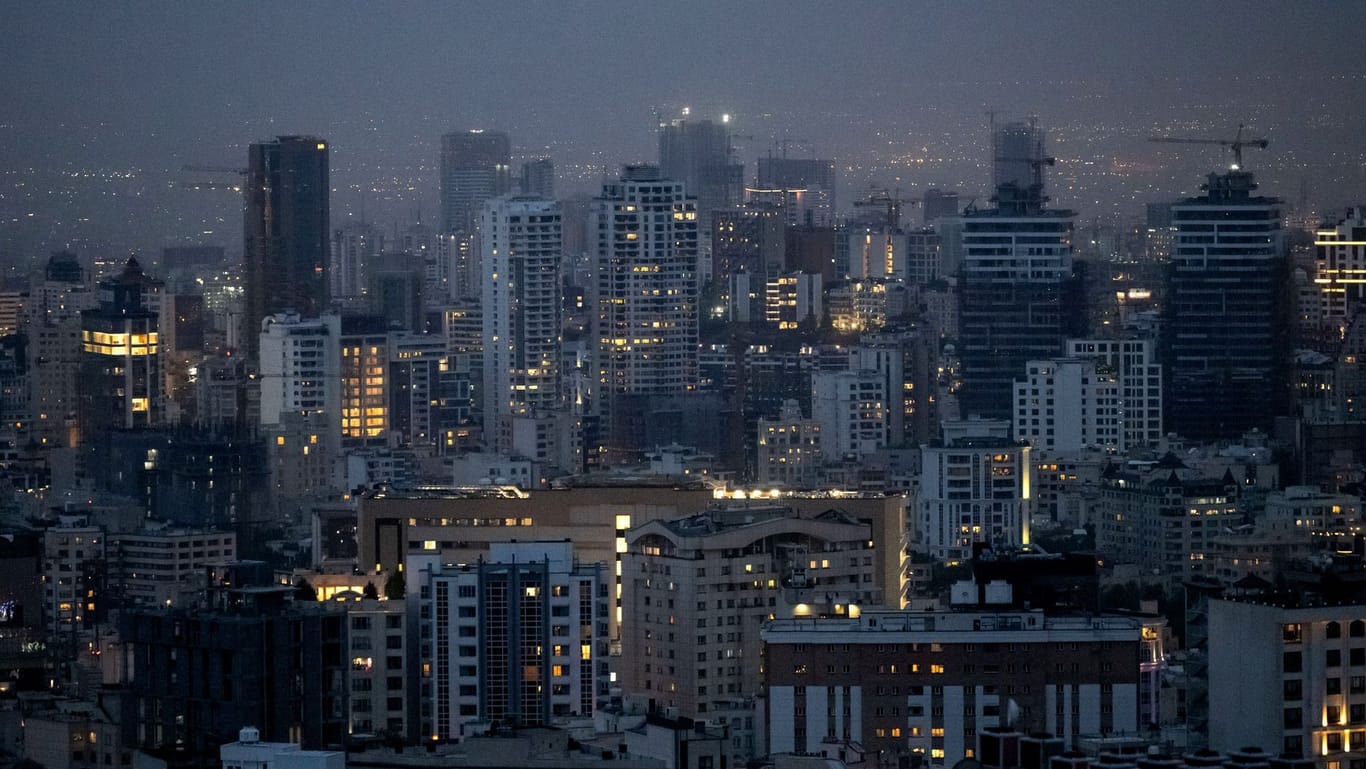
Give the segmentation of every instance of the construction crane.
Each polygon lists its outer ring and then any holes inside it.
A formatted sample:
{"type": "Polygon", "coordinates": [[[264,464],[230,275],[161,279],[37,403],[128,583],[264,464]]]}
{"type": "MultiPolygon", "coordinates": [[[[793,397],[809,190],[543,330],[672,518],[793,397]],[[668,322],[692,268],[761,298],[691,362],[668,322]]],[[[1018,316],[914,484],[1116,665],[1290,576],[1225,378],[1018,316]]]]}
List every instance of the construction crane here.
{"type": "Polygon", "coordinates": [[[244,179],[248,172],[247,168],[193,165],[185,165],[180,168],[183,173],[210,174],[231,174],[242,177],[233,182],[204,180],[188,181],[181,181],[179,187],[189,189],[220,189],[240,192],[244,186],[244,179]]]}
{"type": "Polygon", "coordinates": [[[1230,148],[1234,158],[1232,170],[1237,171],[1243,169],[1242,151],[1245,147],[1263,149],[1268,147],[1268,140],[1264,138],[1244,138],[1243,134],[1245,126],[1240,124],[1235,138],[1231,140],[1223,139],[1192,138],[1180,137],[1150,137],[1149,141],[1160,143],[1204,144],[1214,144],[1230,148]]]}

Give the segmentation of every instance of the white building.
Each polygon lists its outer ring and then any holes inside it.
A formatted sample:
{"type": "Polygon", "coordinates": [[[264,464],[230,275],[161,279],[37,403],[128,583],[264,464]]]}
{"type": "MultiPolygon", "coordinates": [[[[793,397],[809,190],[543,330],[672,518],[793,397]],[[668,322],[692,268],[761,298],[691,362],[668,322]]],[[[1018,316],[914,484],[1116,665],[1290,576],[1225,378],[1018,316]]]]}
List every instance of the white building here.
{"type": "Polygon", "coordinates": [[[913,500],[913,546],[940,560],[959,560],[971,557],[973,543],[981,542],[1006,547],[1028,544],[1033,506],[1033,468],[1031,448],[1010,441],[1005,421],[970,420],[944,423],[942,442],[922,446],[922,467],[918,493],[913,500]]]}
{"type": "Polygon", "coordinates": [[[488,422],[507,415],[541,413],[557,408],[560,403],[561,282],[562,234],[560,209],[558,202],[523,196],[510,196],[488,201],[483,208],[481,230],[482,295],[485,402],[488,422]]]}
{"type": "Polygon", "coordinates": [[[1096,360],[1098,372],[1115,378],[1119,386],[1123,409],[1123,444],[1126,449],[1155,445],[1163,436],[1162,366],[1157,360],[1154,341],[1146,339],[1067,339],[1064,346],[1064,356],[1071,358],[1090,358],[1096,360]]]}
{"type": "Polygon", "coordinates": [[[486,560],[443,568],[439,555],[408,557],[409,593],[419,595],[425,623],[430,623],[434,643],[422,649],[422,664],[431,671],[430,698],[433,721],[422,733],[452,741],[483,732],[489,724],[547,725],[558,719],[593,716],[599,696],[607,695],[608,677],[605,664],[608,654],[608,574],[603,564],[581,565],[574,559],[572,542],[491,543],[486,560]]]}
{"type": "Polygon", "coordinates": [[[340,372],[339,345],[341,326],[339,316],[327,316],[317,319],[303,319],[296,313],[282,313],[265,318],[261,323],[259,376],[261,384],[260,416],[262,425],[277,425],[282,423],[282,414],[321,412],[327,415],[330,423],[336,423],[336,433],[340,435],[340,372]]]}
{"type": "Polygon", "coordinates": [[[822,456],[820,423],[816,420],[802,417],[797,400],[785,400],[778,419],[758,419],[756,480],[763,487],[776,485],[789,489],[813,488],[818,479],[822,456]]]}
{"type": "Polygon", "coordinates": [[[765,320],[781,330],[796,329],[809,319],[816,324],[823,318],[822,287],[822,275],[796,272],[767,278],[765,289],[765,320]]]}
{"type": "Polygon", "coordinates": [[[596,279],[591,286],[592,336],[597,342],[598,410],[610,425],[617,396],[679,396],[696,388],[698,375],[698,316],[699,266],[697,204],[680,181],[662,179],[654,166],[627,166],[620,181],[608,183],[594,203],[592,225],[596,238],[596,279]]]}
{"type": "Polygon", "coordinates": [[[108,550],[112,555],[110,581],[117,581],[126,600],[156,605],[171,601],[178,603],[184,593],[198,589],[191,579],[207,566],[229,563],[237,560],[236,533],[225,531],[147,528],[136,532],[111,534],[108,539],[108,550]]]}
{"type": "Polygon", "coordinates": [[[855,370],[851,371],[821,371],[812,373],[812,419],[819,425],[822,455],[827,458],[838,458],[845,455],[860,456],[874,452],[886,446],[888,441],[888,428],[886,378],[874,370],[855,370]]]}
{"type": "Polygon", "coordinates": [[[1355,604],[1331,606],[1285,603],[1285,594],[1275,599],[1211,600],[1209,604],[1209,746],[1225,753],[1245,746],[1259,746],[1270,752],[1312,758],[1320,768],[1344,767],[1366,755],[1366,606],[1355,604]]]}
{"type": "MultiPolygon", "coordinates": [[[[409,711],[408,678],[405,674],[409,644],[406,626],[406,601],[366,599],[348,605],[350,674],[348,711],[349,717],[349,733],[358,734],[385,732],[406,735],[412,715],[409,711]]],[[[375,585],[382,594],[384,585],[375,585]]]]}
{"type": "Polygon", "coordinates": [[[1064,359],[1032,360],[1026,364],[1025,380],[1014,383],[1014,439],[1051,454],[1072,454],[1087,448],[1100,448],[1123,452],[1122,407],[1118,384],[1112,377],[1099,373],[1094,359],[1064,359]]]}

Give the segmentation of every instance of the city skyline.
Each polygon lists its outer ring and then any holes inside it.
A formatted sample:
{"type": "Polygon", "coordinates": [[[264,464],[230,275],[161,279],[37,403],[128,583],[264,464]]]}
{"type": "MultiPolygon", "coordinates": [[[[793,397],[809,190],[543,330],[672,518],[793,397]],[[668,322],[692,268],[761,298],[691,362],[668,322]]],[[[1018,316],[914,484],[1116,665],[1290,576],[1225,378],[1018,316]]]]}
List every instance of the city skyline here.
{"type": "Polygon", "coordinates": [[[441,134],[480,126],[509,132],[514,160],[553,158],[564,194],[592,194],[624,164],[653,159],[658,125],[689,107],[698,119],[732,115],[737,154],[751,182],[757,157],[779,152],[786,137],[793,155],[834,158],[848,199],[871,183],[918,192],[934,186],[990,195],[989,110],[1008,120],[1039,114],[1060,164],[1050,173],[1054,200],[1088,218],[1135,218],[1144,203],[1193,195],[1202,176],[1226,160],[1217,147],[1164,147],[1146,142],[1154,134],[1227,137],[1243,122],[1274,142],[1253,161],[1266,189],[1323,211],[1355,203],[1336,190],[1362,183],[1362,117],[1352,109],[1366,89],[1350,34],[1366,12],[1354,5],[1275,6],[1241,14],[1173,4],[1101,4],[1047,14],[1031,9],[855,6],[849,14],[814,5],[699,6],[684,22],[693,35],[671,36],[665,9],[635,9],[627,18],[605,3],[575,14],[547,7],[404,5],[398,13],[353,7],[247,5],[209,10],[131,5],[115,9],[21,4],[11,10],[16,43],[0,53],[8,77],[0,94],[13,107],[0,126],[0,259],[26,261],[68,244],[125,251],[200,241],[235,251],[236,194],[194,185],[232,180],[184,167],[239,167],[248,143],[290,133],[320,135],[332,145],[334,223],[363,218],[384,223],[439,222],[438,167],[441,134]],[[514,29],[531,42],[511,56],[492,43],[514,29]],[[239,55],[269,49],[271,57],[239,55]]]}

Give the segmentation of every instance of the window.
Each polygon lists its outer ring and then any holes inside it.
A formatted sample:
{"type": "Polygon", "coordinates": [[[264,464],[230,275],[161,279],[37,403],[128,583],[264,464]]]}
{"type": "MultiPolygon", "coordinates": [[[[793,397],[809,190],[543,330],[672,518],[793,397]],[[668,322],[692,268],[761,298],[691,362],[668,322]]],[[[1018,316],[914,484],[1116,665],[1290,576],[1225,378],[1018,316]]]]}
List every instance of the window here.
{"type": "Polygon", "coordinates": [[[1298,701],[1302,699],[1302,683],[1299,679],[1284,680],[1283,687],[1283,699],[1286,701],[1298,701]]]}
{"type": "Polygon", "coordinates": [[[1283,624],[1283,641],[1287,643],[1297,643],[1301,641],[1301,625],[1297,623],[1283,624]]]}
{"type": "Polygon", "coordinates": [[[1302,656],[1300,652],[1285,652],[1283,655],[1283,672],[1288,673],[1297,673],[1302,672],[1302,656]]]}
{"type": "Polygon", "coordinates": [[[1349,624],[1349,636],[1355,638],[1366,637],[1366,623],[1361,620],[1355,620],[1349,624]]]}
{"type": "Polygon", "coordinates": [[[1341,638],[1341,625],[1337,622],[1328,622],[1325,628],[1325,637],[1331,639],[1341,638]]]}
{"type": "Polygon", "coordinates": [[[1302,715],[1303,711],[1299,708],[1289,708],[1284,710],[1283,719],[1284,728],[1289,729],[1297,729],[1302,727],[1302,715]]]}
{"type": "Polygon", "coordinates": [[[1341,694],[1341,678],[1328,678],[1325,682],[1325,688],[1326,694],[1333,695],[1341,694]]]}
{"type": "Polygon", "coordinates": [[[1341,651],[1337,649],[1331,649],[1326,651],[1326,665],[1329,667],[1341,667],[1341,651]]]}

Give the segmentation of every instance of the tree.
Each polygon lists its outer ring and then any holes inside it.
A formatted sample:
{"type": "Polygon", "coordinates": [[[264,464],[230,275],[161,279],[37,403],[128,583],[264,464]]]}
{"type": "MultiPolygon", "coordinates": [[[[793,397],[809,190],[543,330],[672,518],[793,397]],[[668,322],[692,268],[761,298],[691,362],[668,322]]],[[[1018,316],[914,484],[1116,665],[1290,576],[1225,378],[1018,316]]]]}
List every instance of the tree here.
{"type": "Polygon", "coordinates": [[[294,585],[295,591],[295,600],[304,601],[317,601],[317,593],[313,586],[304,578],[299,578],[294,585]]]}
{"type": "Polygon", "coordinates": [[[390,575],[384,587],[386,597],[390,600],[401,600],[405,597],[406,591],[406,585],[401,573],[396,571],[390,575]]]}
{"type": "Polygon", "coordinates": [[[362,595],[364,599],[379,599],[378,591],[373,581],[368,581],[364,587],[362,595]]]}

